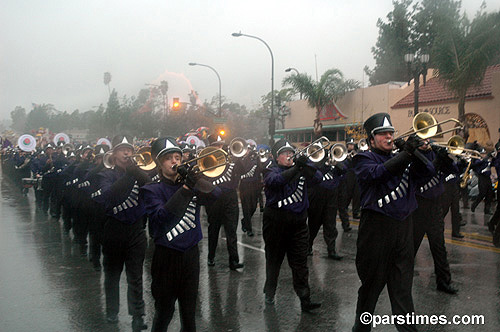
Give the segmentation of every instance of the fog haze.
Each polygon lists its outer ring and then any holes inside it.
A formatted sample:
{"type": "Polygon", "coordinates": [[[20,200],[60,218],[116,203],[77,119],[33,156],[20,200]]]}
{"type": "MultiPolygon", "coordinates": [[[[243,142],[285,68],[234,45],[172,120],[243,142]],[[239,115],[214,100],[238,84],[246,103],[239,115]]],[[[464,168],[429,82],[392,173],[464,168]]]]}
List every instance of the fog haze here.
{"type": "MultiPolygon", "coordinates": [[[[163,0],[127,1],[63,0],[43,1],[3,0],[0,9],[0,119],[9,118],[12,110],[19,105],[30,111],[33,103],[52,103],[58,111],[89,110],[108,101],[108,90],[103,81],[104,71],[112,74],[111,88],[117,90],[119,97],[135,95],[148,84],[167,80],[169,84],[168,96],[187,101],[191,89],[197,91],[201,101],[209,100],[218,93],[218,78],[208,68],[187,66],[190,61],[212,66],[219,72],[222,82],[222,95],[235,102],[254,108],[271,88],[271,58],[264,44],[257,40],[244,37],[234,38],[230,33],[239,32],[260,37],[268,43],[274,53],[275,65],[275,89],[279,89],[287,67],[292,67],[316,77],[315,56],[319,75],[331,68],[339,68],[346,77],[367,82],[367,77],[363,77],[363,66],[374,67],[374,62],[371,50],[378,36],[377,19],[384,18],[393,9],[392,0],[352,1],[324,0],[298,1],[220,1],[173,1],[163,0]]],[[[471,18],[479,8],[481,0],[464,0],[462,6],[471,18]]],[[[500,0],[491,0],[487,2],[487,11],[500,10],[500,0]]]]}

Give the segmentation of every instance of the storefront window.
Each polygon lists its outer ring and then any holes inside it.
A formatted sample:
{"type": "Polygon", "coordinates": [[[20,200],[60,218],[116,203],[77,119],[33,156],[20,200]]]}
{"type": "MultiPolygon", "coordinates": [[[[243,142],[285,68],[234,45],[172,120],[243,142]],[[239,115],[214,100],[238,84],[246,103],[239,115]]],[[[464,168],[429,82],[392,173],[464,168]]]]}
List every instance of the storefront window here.
{"type": "Polygon", "coordinates": [[[311,142],[312,140],[312,133],[305,133],[304,136],[304,142],[311,142]]]}
{"type": "Polygon", "coordinates": [[[323,136],[325,136],[331,141],[336,141],[337,139],[337,132],[332,130],[330,131],[325,131],[323,132],[323,136]]]}
{"type": "Polygon", "coordinates": [[[338,141],[345,141],[346,135],[345,130],[341,129],[342,130],[338,130],[338,141]]]}

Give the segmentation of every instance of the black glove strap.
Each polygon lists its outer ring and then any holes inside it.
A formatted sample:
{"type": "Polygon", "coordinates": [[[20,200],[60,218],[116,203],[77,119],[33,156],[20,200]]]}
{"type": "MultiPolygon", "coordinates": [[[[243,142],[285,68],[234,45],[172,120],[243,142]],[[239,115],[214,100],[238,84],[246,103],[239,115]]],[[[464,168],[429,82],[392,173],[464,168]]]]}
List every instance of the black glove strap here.
{"type": "Polygon", "coordinates": [[[385,168],[392,174],[395,175],[399,175],[404,171],[411,161],[411,155],[406,151],[402,151],[395,156],[388,160],[384,163],[385,168]]]}

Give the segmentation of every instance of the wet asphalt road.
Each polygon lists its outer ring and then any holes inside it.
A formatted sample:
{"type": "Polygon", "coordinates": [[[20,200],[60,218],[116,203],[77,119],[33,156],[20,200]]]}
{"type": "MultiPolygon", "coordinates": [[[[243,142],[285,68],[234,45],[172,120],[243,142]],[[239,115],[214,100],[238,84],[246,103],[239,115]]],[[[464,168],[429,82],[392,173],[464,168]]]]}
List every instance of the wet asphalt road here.
{"type": "MultiPolygon", "coordinates": [[[[0,180],[0,332],[51,331],[131,331],[126,305],[126,280],[122,273],[120,293],[121,305],[118,325],[110,325],[105,322],[104,306],[103,273],[94,271],[87,258],[80,257],[78,245],[72,241],[73,235],[64,235],[62,223],[36,211],[33,190],[25,198],[7,179],[0,180]]],[[[253,220],[256,237],[247,237],[238,227],[239,254],[246,267],[238,272],[229,270],[223,231],[219,242],[215,267],[206,266],[207,238],[201,241],[201,269],[197,323],[200,331],[350,331],[353,323],[359,281],[354,264],[357,224],[353,223],[353,232],[343,234],[339,223],[338,249],[345,258],[340,262],[327,259],[325,245],[320,232],[315,242],[313,255],[309,260],[312,298],[324,304],[315,314],[301,313],[299,301],[292,288],[291,272],[285,260],[283,264],[274,306],[265,306],[262,291],[265,278],[265,262],[261,229],[261,214],[258,210],[253,220]]],[[[420,325],[419,331],[500,331],[500,250],[491,246],[491,237],[483,223],[491,216],[482,214],[482,204],[473,215],[468,209],[461,211],[468,224],[462,229],[466,237],[462,242],[450,239],[450,220],[447,216],[445,236],[454,285],[459,289],[459,295],[447,295],[436,291],[432,257],[426,239],[422,244],[416,260],[413,294],[417,313],[432,315],[484,315],[484,325],[420,325]]],[[[153,315],[153,302],[150,290],[150,268],[153,245],[150,241],[143,274],[146,306],[146,320],[150,327],[153,315]]],[[[375,314],[385,315],[391,313],[387,291],[383,290],[375,314]]],[[[177,332],[180,328],[177,310],[169,330],[177,332]]],[[[373,331],[395,331],[394,326],[380,326],[373,331]]],[[[207,221],[203,221],[205,235],[207,221]]]]}

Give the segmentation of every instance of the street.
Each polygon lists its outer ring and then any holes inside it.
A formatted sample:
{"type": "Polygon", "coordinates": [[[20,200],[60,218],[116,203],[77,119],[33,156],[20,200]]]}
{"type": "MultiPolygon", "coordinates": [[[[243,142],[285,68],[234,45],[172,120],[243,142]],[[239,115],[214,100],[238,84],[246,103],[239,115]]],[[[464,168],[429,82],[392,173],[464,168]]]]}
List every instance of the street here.
{"type": "MultiPolygon", "coordinates": [[[[119,322],[116,326],[106,323],[104,307],[103,272],[95,272],[87,258],[80,256],[78,245],[72,241],[73,235],[63,233],[62,222],[38,212],[35,206],[33,190],[25,198],[10,181],[2,178],[0,196],[0,332],[50,331],[130,331],[131,317],[127,314],[125,272],[121,277],[119,322]]],[[[344,256],[342,262],[328,259],[321,230],[315,241],[313,256],[309,257],[310,279],[313,300],[322,302],[322,306],[315,314],[301,313],[299,300],[293,290],[290,269],[285,258],[281,272],[274,306],[266,305],[262,291],[265,279],[265,258],[261,227],[262,214],[258,210],[253,218],[255,237],[247,237],[238,226],[239,254],[245,267],[238,271],[229,271],[228,256],[223,231],[220,238],[214,267],[207,267],[207,238],[200,243],[201,265],[197,320],[198,331],[350,331],[353,324],[359,282],[355,266],[357,222],[353,220],[353,231],[344,234],[339,222],[338,253],[344,256]]],[[[464,240],[452,240],[450,219],[447,215],[445,237],[454,286],[459,289],[458,295],[449,295],[436,291],[433,260],[425,238],[416,257],[413,292],[416,313],[424,315],[446,315],[449,320],[455,315],[484,315],[484,325],[447,324],[443,325],[418,325],[419,331],[500,331],[500,250],[491,244],[491,235],[484,224],[491,216],[483,214],[482,203],[474,214],[468,209],[461,210],[467,225],[462,228],[464,240]]],[[[149,241],[144,270],[144,296],[146,304],[146,321],[151,329],[154,307],[150,287],[151,279],[150,270],[153,242],[149,241]]],[[[385,288],[377,304],[376,315],[391,315],[390,302],[385,288]]],[[[178,331],[180,327],[177,310],[169,330],[178,331]]],[[[373,331],[395,331],[394,325],[380,326],[373,331]]],[[[207,225],[205,216],[202,222],[205,235],[207,225]]]]}

